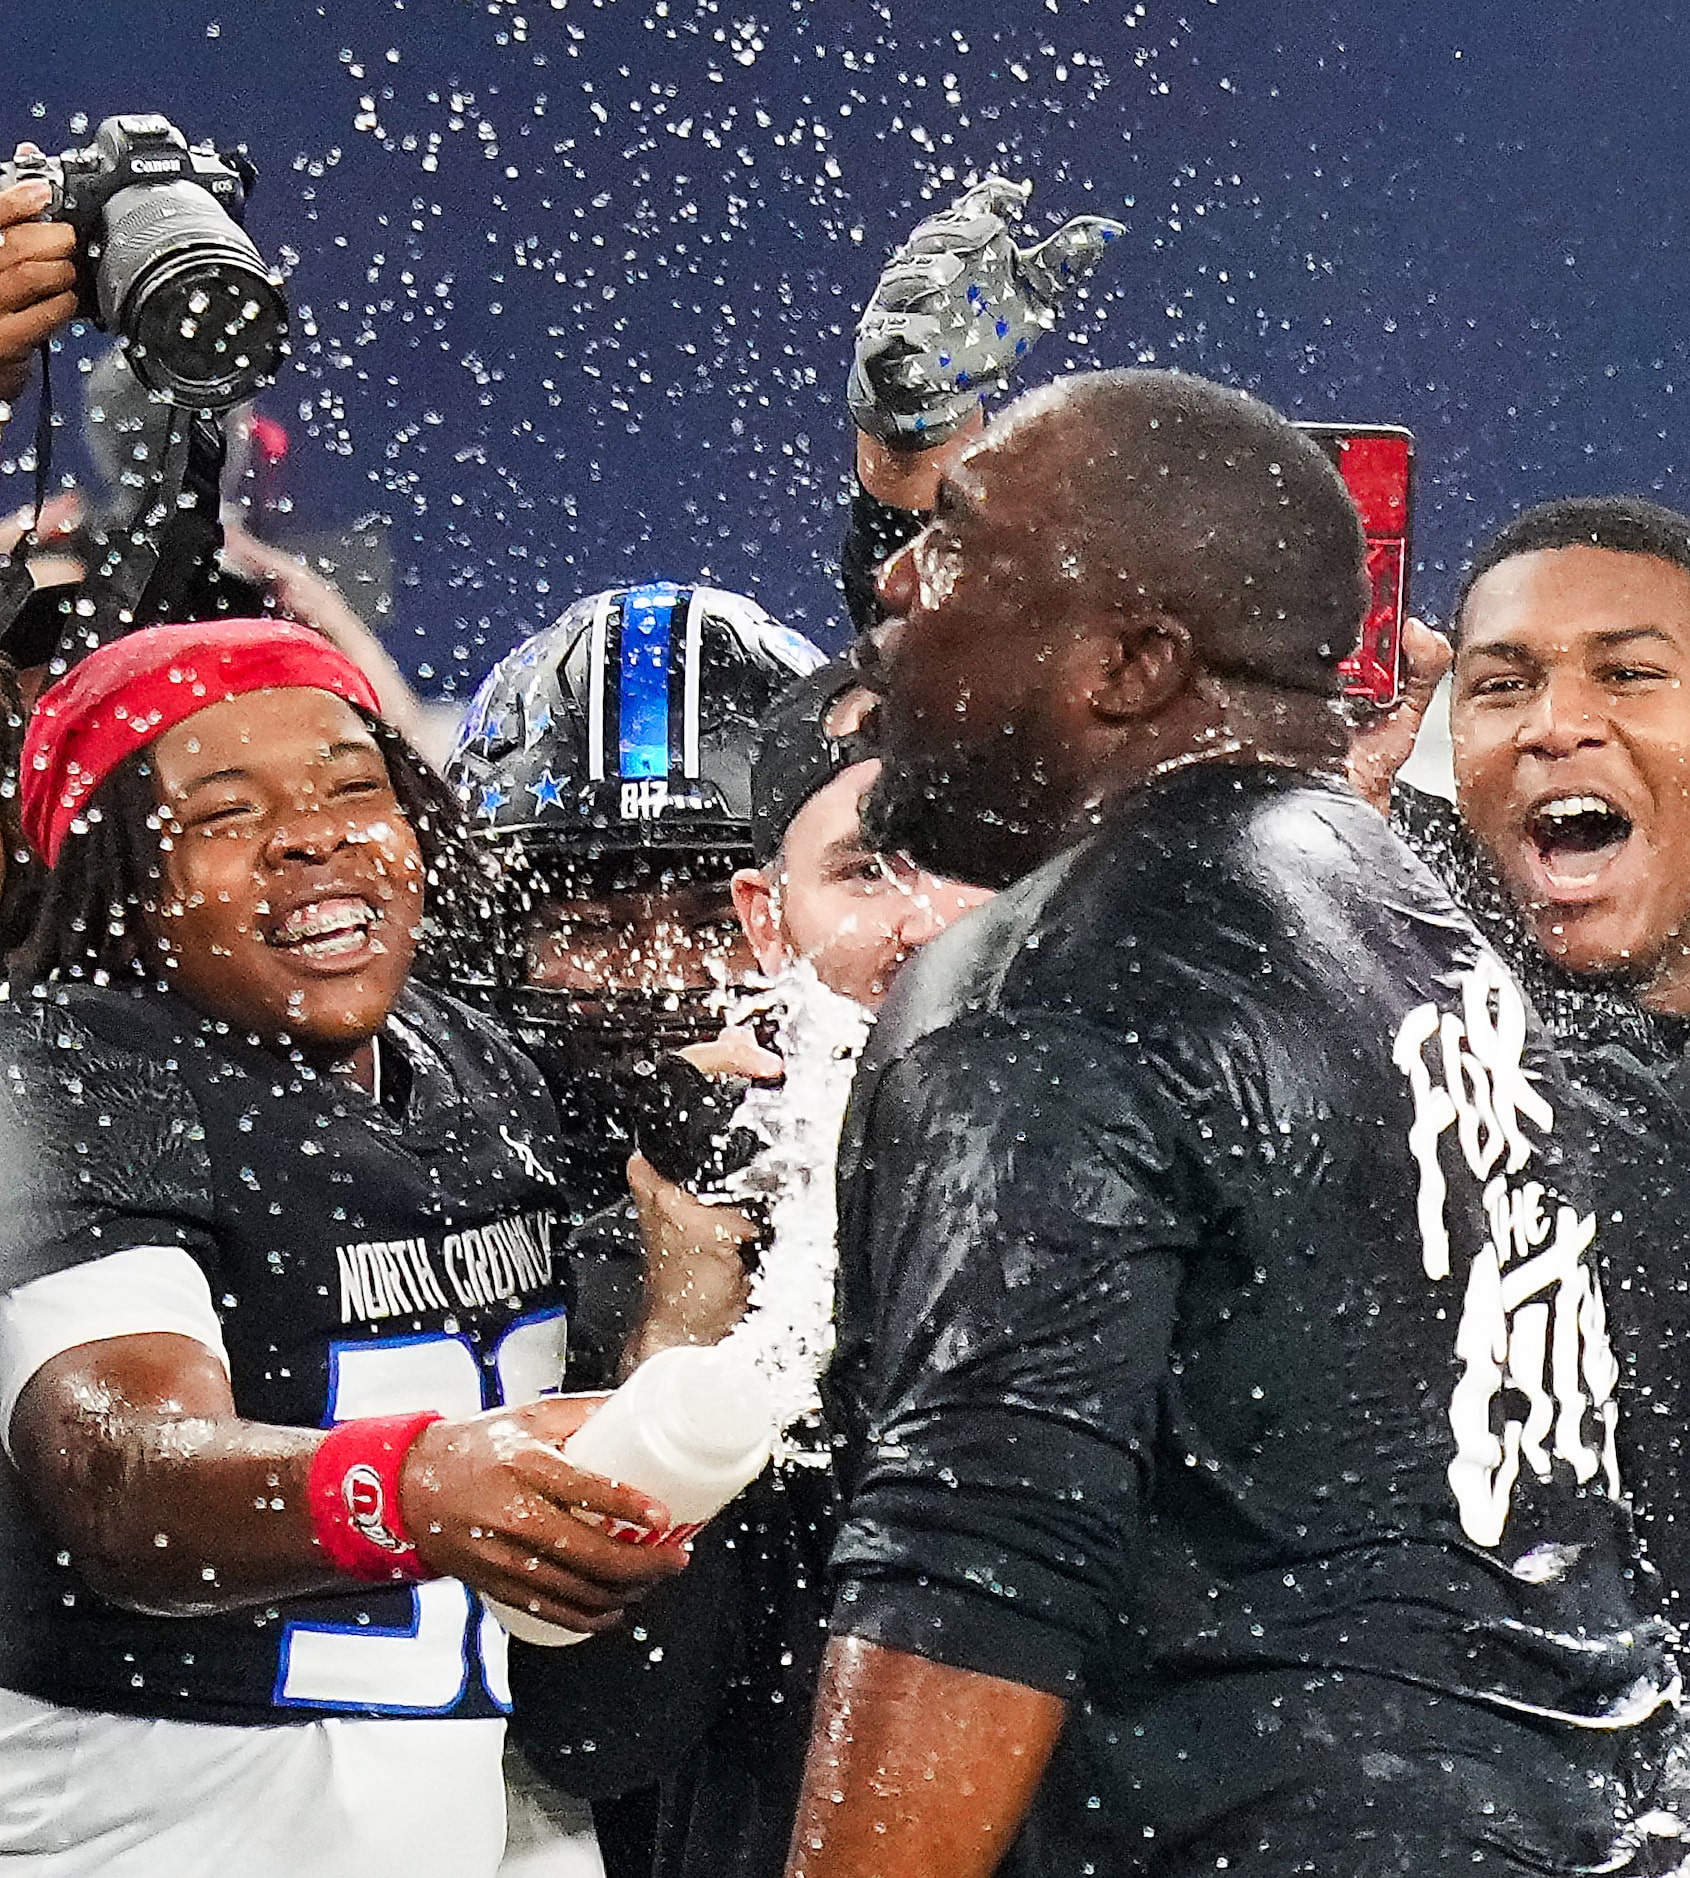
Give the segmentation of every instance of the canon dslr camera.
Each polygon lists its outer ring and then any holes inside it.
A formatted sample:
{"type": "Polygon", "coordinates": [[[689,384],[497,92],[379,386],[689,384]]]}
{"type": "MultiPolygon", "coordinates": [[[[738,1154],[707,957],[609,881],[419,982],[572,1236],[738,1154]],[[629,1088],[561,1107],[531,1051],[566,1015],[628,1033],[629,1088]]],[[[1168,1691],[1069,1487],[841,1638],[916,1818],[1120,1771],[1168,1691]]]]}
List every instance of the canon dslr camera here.
{"type": "Polygon", "coordinates": [[[0,187],[37,177],[47,179],[55,192],[46,217],[69,224],[76,232],[81,315],[124,340],[129,362],[142,382],[180,407],[218,412],[246,400],[274,378],[286,353],[287,309],[281,286],[239,224],[255,173],[243,156],[189,145],[180,130],[159,114],[107,117],[89,146],[53,157],[27,156],[0,165],[0,187]]]}

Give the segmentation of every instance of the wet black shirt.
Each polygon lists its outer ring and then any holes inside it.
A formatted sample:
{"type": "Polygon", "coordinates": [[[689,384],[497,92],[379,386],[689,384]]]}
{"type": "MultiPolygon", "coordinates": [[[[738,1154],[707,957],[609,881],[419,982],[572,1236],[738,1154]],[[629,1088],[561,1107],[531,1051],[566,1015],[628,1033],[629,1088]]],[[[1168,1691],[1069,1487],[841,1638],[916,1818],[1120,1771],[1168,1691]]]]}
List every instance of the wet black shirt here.
{"type": "Polygon", "coordinates": [[[1153,1866],[1208,1808],[1273,1816],[1314,1741],[1326,1758],[1316,1811],[1337,1835],[1385,1747],[1398,1794],[1438,1782],[1439,1753],[1460,1729],[1557,1743],[1540,1778],[1534,1750],[1505,1756],[1533,1822],[1516,1835],[1549,1861],[1604,1853],[1615,1801],[1580,1812],[1579,1756],[1609,1763],[1622,1720],[1648,1710],[1665,1673],[1656,1637],[1634,1617],[1629,1526],[1617,1495],[1615,1367],[1590,1250],[1596,1222],[1563,1080],[1514,984],[1428,874],[1359,799],[1284,771],[1199,765],[1142,791],[1089,840],[973,915],[907,967],[869,1045],[842,1152],[839,1346],[828,1388],[847,1445],[834,1629],[1071,1698],[1076,1709],[1016,1856],[1035,1872],[1153,1866]],[[1398,1713],[1386,1741],[1370,1739],[1351,1712],[1429,1702],[1449,1719],[1432,1730],[1398,1713]]]}
{"type": "Polygon", "coordinates": [[[1620,1448],[1624,1476],[1662,1606],[1680,1629],[1690,1622],[1690,1055],[1690,1019],[1648,1010],[1625,981],[1566,973],[1544,957],[1452,803],[1399,785],[1392,802],[1392,823],[1435,872],[1512,968],[1555,1040],[1591,1129],[1589,1158],[1602,1222],[1598,1248],[1615,1345],[1623,1370],[1620,1448]]]}
{"type": "MultiPolygon", "coordinates": [[[[390,1083],[403,1081],[403,1100],[386,1107],[339,1076],[319,1076],[205,1019],[172,994],[79,986],[44,1002],[25,997],[1,1022],[0,1291],[130,1247],[182,1247],[203,1269],[222,1329],[237,1410],[252,1421],[316,1428],[352,1416],[432,1408],[453,1416],[556,1389],[562,1377],[569,1294],[559,1218],[570,1210],[550,1171],[556,1121],[537,1071],[490,1026],[447,998],[412,988],[381,1038],[390,1083]]],[[[147,1617],[94,1595],[53,1543],[9,1467],[0,1470],[0,1684],[63,1705],[201,1721],[278,1722],[332,1713],[494,1715],[507,1706],[504,1635],[457,1580],[390,1588],[348,1583],[344,1591],[211,1618],[147,1617]]]]}

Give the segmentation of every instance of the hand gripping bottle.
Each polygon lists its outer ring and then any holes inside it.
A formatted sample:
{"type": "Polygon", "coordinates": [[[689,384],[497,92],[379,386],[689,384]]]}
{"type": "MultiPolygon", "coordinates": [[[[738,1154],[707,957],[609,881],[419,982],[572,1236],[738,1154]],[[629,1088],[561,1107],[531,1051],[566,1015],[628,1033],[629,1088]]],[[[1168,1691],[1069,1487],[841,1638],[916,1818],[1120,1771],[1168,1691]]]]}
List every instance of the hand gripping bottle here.
{"type": "MultiPolygon", "coordinates": [[[[608,1530],[632,1544],[689,1538],[754,1480],[769,1460],[777,1427],[773,1398],[766,1377],[740,1349],[723,1344],[709,1347],[683,1346],[661,1351],[645,1361],[566,1442],[561,1453],[575,1467],[652,1493],[669,1509],[675,1524],[663,1535],[609,1521],[608,1530]]],[[[586,1637],[489,1599],[486,1606],[511,1635],[536,1645],[559,1646],[583,1641],[586,1637]]]]}

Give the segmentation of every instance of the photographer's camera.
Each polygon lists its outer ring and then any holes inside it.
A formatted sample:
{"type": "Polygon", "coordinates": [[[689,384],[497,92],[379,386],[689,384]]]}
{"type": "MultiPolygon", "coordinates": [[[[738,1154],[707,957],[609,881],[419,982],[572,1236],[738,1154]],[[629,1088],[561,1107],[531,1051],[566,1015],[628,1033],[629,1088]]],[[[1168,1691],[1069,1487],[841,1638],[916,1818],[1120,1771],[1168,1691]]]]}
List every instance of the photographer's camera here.
{"type": "Polygon", "coordinates": [[[287,309],[279,278],[269,270],[239,223],[255,173],[244,157],[190,144],[164,116],[113,116],[101,122],[90,145],[55,156],[27,155],[0,166],[0,188],[38,176],[54,189],[47,216],[76,230],[79,313],[122,338],[135,373],[149,388],[184,408],[220,411],[247,400],[274,378],[286,353],[287,309]]]}

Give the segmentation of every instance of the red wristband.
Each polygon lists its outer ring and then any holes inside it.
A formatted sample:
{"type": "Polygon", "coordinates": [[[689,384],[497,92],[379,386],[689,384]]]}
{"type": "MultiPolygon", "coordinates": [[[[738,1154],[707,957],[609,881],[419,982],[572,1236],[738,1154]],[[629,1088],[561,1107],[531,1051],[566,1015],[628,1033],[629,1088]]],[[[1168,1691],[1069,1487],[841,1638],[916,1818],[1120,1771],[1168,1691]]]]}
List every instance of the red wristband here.
{"type": "Polygon", "coordinates": [[[330,1429],[313,1457],[308,1480],[308,1500],[315,1537],[338,1571],[358,1579],[377,1582],[417,1582],[435,1575],[422,1566],[399,1514],[399,1476],[406,1453],[425,1428],[443,1418],[433,1411],[349,1420],[330,1429]]]}

